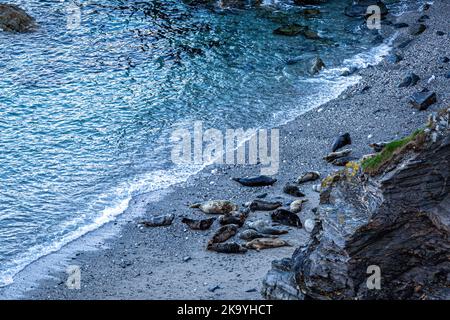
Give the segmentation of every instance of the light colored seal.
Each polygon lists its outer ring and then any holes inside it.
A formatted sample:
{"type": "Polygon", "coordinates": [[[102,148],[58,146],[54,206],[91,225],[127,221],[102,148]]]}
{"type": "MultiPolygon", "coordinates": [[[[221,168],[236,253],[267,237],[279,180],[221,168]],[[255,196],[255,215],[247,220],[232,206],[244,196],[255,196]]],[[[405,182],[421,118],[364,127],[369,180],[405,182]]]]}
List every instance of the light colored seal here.
{"type": "Polygon", "coordinates": [[[198,208],[203,212],[209,214],[226,214],[238,210],[238,206],[230,201],[226,200],[210,200],[212,201],[207,201],[203,203],[192,204],[189,208],[198,208]]]}
{"type": "Polygon", "coordinates": [[[290,246],[290,244],[289,243],[285,241],[280,239],[266,238],[258,238],[244,244],[246,245],[244,246],[249,249],[259,250],[264,249],[274,248],[286,246],[290,246]]]}

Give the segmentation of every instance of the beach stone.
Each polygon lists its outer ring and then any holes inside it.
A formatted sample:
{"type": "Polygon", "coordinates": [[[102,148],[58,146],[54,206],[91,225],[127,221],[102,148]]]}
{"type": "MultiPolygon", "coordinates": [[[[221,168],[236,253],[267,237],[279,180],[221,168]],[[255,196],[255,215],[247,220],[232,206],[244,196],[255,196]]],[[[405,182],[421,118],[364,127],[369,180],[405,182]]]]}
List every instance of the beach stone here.
{"type": "Polygon", "coordinates": [[[414,73],[412,72],[406,76],[398,86],[399,88],[406,87],[415,86],[420,79],[421,78],[414,73]]]}
{"type": "Polygon", "coordinates": [[[445,34],[445,32],[441,31],[436,31],[436,35],[440,36],[444,36],[445,34]]]}
{"type": "Polygon", "coordinates": [[[314,75],[318,73],[325,67],[325,63],[323,61],[320,57],[316,57],[310,62],[309,73],[312,75],[314,75]]]}
{"type": "Polygon", "coordinates": [[[447,57],[443,57],[439,60],[443,63],[447,63],[450,62],[450,58],[447,57]]]}
{"type": "Polygon", "coordinates": [[[437,97],[435,92],[423,91],[421,92],[417,92],[413,94],[410,98],[410,102],[413,106],[415,108],[421,111],[426,109],[431,105],[437,102],[437,97]]]}
{"type": "Polygon", "coordinates": [[[409,27],[409,34],[416,36],[419,35],[425,31],[427,27],[423,24],[414,24],[409,27]]]}
{"type": "Polygon", "coordinates": [[[389,54],[385,59],[386,62],[390,64],[396,64],[403,60],[403,58],[400,54],[396,53],[391,53],[393,54],[389,54]]]}
{"type": "Polygon", "coordinates": [[[406,28],[409,27],[409,24],[401,22],[402,23],[394,23],[393,26],[398,29],[402,28],[406,28]]]}
{"type": "Polygon", "coordinates": [[[299,24],[295,23],[285,25],[278,28],[272,32],[276,35],[291,36],[295,36],[301,34],[309,29],[307,26],[303,26],[299,24]]]}
{"type": "Polygon", "coordinates": [[[26,32],[32,30],[35,26],[35,22],[34,18],[27,14],[24,10],[17,6],[12,4],[0,4],[0,27],[3,31],[12,32],[26,32]]]}

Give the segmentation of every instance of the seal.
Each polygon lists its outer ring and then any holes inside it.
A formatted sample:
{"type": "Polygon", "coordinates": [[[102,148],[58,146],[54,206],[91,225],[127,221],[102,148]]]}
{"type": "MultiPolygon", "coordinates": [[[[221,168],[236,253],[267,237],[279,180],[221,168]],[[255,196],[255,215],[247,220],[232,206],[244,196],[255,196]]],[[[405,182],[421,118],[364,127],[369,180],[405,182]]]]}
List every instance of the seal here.
{"type": "Polygon", "coordinates": [[[274,184],[277,180],[267,176],[261,175],[260,176],[256,176],[247,178],[233,178],[231,179],[239,183],[244,186],[251,187],[270,186],[274,184]]]}
{"type": "Polygon", "coordinates": [[[303,174],[303,175],[298,178],[296,182],[299,184],[304,183],[311,181],[314,181],[320,178],[320,173],[317,171],[310,171],[312,172],[307,172],[303,174]]]}
{"type": "Polygon", "coordinates": [[[271,214],[271,217],[274,222],[280,223],[284,225],[297,227],[301,229],[302,225],[301,222],[298,216],[294,213],[288,210],[282,209],[277,209],[276,211],[271,214]]]}
{"type": "Polygon", "coordinates": [[[358,160],[358,158],[350,156],[345,156],[347,157],[342,157],[334,160],[330,163],[336,166],[346,166],[347,164],[348,163],[352,161],[358,160]]]}
{"type": "Polygon", "coordinates": [[[219,216],[219,222],[221,225],[225,225],[234,224],[239,226],[240,227],[244,224],[247,217],[247,214],[244,212],[232,212],[227,214],[219,216]]]}
{"type": "Polygon", "coordinates": [[[238,206],[230,201],[226,200],[210,200],[212,201],[207,201],[203,203],[192,204],[189,208],[198,208],[203,212],[209,214],[223,214],[230,213],[230,212],[238,210],[238,206]]]}
{"type": "Polygon", "coordinates": [[[352,151],[352,149],[346,149],[338,152],[334,152],[330,153],[324,157],[323,158],[325,161],[330,162],[334,161],[336,159],[344,157],[349,156],[352,151]]]}
{"type": "Polygon", "coordinates": [[[254,239],[261,238],[276,238],[276,236],[269,236],[252,229],[248,229],[243,231],[238,235],[240,239],[247,241],[250,241],[254,239]]]}
{"type": "Polygon", "coordinates": [[[289,232],[285,229],[275,228],[270,225],[267,221],[261,220],[257,220],[257,221],[249,223],[248,222],[248,227],[257,231],[264,234],[275,235],[279,235],[286,234],[289,232]]]}
{"type": "Polygon", "coordinates": [[[258,238],[246,243],[245,247],[249,249],[259,250],[257,251],[264,249],[274,248],[286,246],[290,246],[290,244],[289,243],[285,241],[280,239],[266,238],[258,238]]]}
{"type": "Polygon", "coordinates": [[[183,218],[182,221],[182,223],[187,224],[190,229],[197,230],[206,230],[210,228],[213,223],[216,219],[217,218],[211,218],[207,219],[197,220],[187,218],[183,218]]]}
{"type": "Polygon", "coordinates": [[[249,209],[252,211],[271,211],[276,209],[283,205],[281,204],[283,203],[276,201],[278,202],[272,202],[260,200],[253,200],[249,205],[249,209]]]}
{"type": "Polygon", "coordinates": [[[301,212],[303,204],[303,203],[309,201],[306,199],[300,199],[302,200],[297,200],[293,201],[290,205],[290,211],[294,213],[298,213],[301,212]]]}
{"type": "Polygon", "coordinates": [[[292,196],[297,197],[304,197],[305,195],[299,188],[299,187],[293,184],[289,183],[288,183],[284,186],[283,191],[283,192],[292,196]]]}
{"type": "Polygon", "coordinates": [[[144,225],[146,227],[151,227],[166,226],[171,225],[173,221],[175,216],[173,214],[169,214],[167,215],[163,215],[150,217],[149,220],[140,222],[140,224],[144,225]]]}
{"type": "Polygon", "coordinates": [[[222,226],[222,227],[218,229],[211,239],[209,240],[208,245],[215,243],[221,243],[226,241],[232,237],[236,234],[238,230],[238,226],[233,224],[229,224],[229,225],[222,226]]]}
{"type": "Polygon", "coordinates": [[[215,251],[219,253],[230,253],[232,254],[243,253],[247,252],[247,249],[239,244],[235,242],[231,242],[229,243],[213,243],[209,245],[208,245],[207,249],[211,251],[215,251]]]}
{"type": "Polygon", "coordinates": [[[344,134],[337,137],[334,141],[331,148],[332,152],[334,152],[339,149],[347,145],[353,144],[352,143],[351,138],[349,133],[344,133],[344,134]]]}

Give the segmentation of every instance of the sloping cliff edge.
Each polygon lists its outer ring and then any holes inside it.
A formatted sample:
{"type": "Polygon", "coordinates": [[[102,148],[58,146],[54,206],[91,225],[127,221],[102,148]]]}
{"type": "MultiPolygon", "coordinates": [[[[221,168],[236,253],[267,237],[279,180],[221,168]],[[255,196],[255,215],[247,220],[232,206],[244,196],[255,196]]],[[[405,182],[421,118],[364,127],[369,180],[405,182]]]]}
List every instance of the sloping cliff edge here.
{"type": "Polygon", "coordinates": [[[274,261],[263,282],[262,295],[269,299],[450,299],[450,145],[449,108],[431,116],[425,128],[412,135],[407,143],[393,151],[388,158],[381,161],[362,161],[351,163],[343,170],[323,180],[316,226],[307,245],[296,250],[291,258],[274,261]]]}

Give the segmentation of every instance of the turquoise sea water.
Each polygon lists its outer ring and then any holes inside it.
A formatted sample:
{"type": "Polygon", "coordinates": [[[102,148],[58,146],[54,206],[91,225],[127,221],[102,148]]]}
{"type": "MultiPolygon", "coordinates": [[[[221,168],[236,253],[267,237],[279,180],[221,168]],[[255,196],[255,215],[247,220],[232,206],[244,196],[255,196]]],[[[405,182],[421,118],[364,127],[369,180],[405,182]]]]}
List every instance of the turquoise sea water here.
{"type": "Polygon", "coordinates": [[[377,62],[389,47],[374,42],[375,35],[364,28],[360,21],[344,17],[342,11],[349,1],[333,1],[321,7],[321,15],[308,17],[300,13],[301,8],[278,1],[276,5],[236,9],[189,7],[180,0],[150,1],[76,1],[45,1],[8,1],[19,4],[35,17],[39,25],[37,32],[22,34],[0,33],[0,285],[9,284],[17,272],[37,258],[56,250],[66,243],[111,220],[126,208],[129,200],[135,194],[164,188],[183,180],[199,168],[177,167],[171,163],[169,136],[173,129],[200,120],[212,128],[268,127],[282,123],[291,117],[334,97],[349,85],[356,82],[357,78],[339,76],[345,66],[361,66],[377,62]],[[271,31],[286,22],[296,22],[309,26],[331,41],[321,42],[298,37],[275,36],[271,31]],[[311,77],[305,71],[307,61],[319,54],[325,62],[328,69],[319,76],[311,77]],[[293,57],[300,61],[290,66],[285,62],[293,57]],[[81,19],[79,27],[75,26],[78,12],[81,19]]]}

